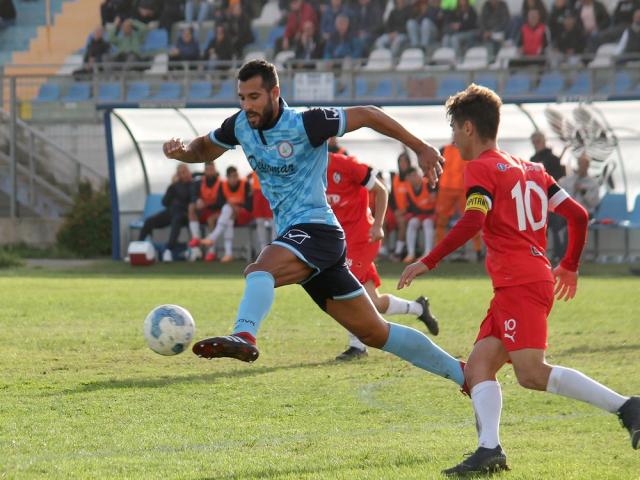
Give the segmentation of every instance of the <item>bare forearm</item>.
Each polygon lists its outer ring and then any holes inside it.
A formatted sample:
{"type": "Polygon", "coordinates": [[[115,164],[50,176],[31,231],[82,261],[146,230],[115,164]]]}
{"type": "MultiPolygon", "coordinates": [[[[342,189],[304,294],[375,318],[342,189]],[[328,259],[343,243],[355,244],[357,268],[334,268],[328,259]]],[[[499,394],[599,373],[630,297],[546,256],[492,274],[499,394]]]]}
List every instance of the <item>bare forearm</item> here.
{"type": "Polygon", "coordinates": [[[202,163],[210,160],[206,156],[205,140],[201,137],[197,137],[187,145],[185,150],[180,156],[179,160],[188,163],[202,163]]]}
{"type": "Polygon", "coordinates": [[[374,225],[378,226],[382,226],[386,215],[386,211],[388,206],[388,193],[384,190],[376,190],[374,198],[374,206],[375,210],[374,215],[374,225]]]}

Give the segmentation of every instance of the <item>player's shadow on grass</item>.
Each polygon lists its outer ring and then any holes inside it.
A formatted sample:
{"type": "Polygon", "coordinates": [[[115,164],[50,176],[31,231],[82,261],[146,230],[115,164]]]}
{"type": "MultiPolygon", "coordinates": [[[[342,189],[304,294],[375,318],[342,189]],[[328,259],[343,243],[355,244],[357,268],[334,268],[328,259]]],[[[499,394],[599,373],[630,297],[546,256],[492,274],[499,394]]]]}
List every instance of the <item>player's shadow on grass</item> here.
{"type": "Polygon", "coordinates": [[[221,379],[251,377],[278,371],[312,368],[326,366],[336,364],[336,360],[326,360],[321,362],[303,363],[269,367],[250,367],[243,369],[235,369],[226,371],[182,376],[167,376],[151,378],[134,378],[116,379],[101,381],[83,383],[75,388],[64,390],[53,395],[65,394],[64,395],[114,389],[147,388],[160,388],[178,384],[200,382],[214,382],[221,379]]]}

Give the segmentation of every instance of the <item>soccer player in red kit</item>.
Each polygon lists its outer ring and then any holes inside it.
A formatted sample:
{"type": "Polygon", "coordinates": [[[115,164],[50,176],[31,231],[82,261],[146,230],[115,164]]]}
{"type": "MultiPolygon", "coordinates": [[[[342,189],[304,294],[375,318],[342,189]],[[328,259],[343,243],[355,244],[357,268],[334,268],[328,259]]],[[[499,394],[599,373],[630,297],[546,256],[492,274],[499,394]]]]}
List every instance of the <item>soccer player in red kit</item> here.
{"type": "Polygon", "coordinates": [[[503,398],[495,375],[505,363],[511,361],[519,383],[525,388],[544,391],[583,401],[617,415],[630,434],[633,449],[640,447],[640,397],[624,397],[575,370],[546,363],[547,317],[551,310],[555,294],[558,299],[571,300],[576,294],[579,259],[586,240],[588,217],[586,211],[561,188],[541,165],[519,159],[498,148],[496,140],[500,116],[501,99],[490,89],[473,84],[449,99],[446,104],[455,142],[464,160],[471,160],[464,173],[464,183],[467,199],[464,215],[444,239],[425,257],[405,268],[397,288],[409,285],[414,278],[435,268],[439,261],[470,239],[481,229],[487,248],[486,266],[493,283],[494,295],[464,371],[476,416],[479,440],[478,449],[461,463],[443,472],[448,475],[482,473],[507,469],[506,456],[499,443],[499,423],[503,398]],[[559,266],[552,270],[550,262],[546,257],[546,222],[549,209],[564,217],[568,223],[569,247],[559,266]]]}
{"type": "MultiPolygon", "coordinates": [[[[330,153],[327,174],[327,200],[345,232],[347,248],[346,261],[351,272],[364,287],[379,313],[389,315],[412,314],[425,323],[430,333],[438,335],[438,322],[430,313],[428,299],[422,295],[414,301],[410,301],[387,294],[380,294],[377,289],[382,284],[374,262],[384,236],[383,225],[388,203],[388,192],[385,186],[376,176],[371,167],[358,161],[355,157],[336,153],[330,153]],[[374,204],[375,218],[369,207],[369,192],[374,193],[374,204]]],[[[354,335],[349,332],[349,348],[335,358],[341,361],[355,359],[367,355],[366,346],[354,335]]]]}

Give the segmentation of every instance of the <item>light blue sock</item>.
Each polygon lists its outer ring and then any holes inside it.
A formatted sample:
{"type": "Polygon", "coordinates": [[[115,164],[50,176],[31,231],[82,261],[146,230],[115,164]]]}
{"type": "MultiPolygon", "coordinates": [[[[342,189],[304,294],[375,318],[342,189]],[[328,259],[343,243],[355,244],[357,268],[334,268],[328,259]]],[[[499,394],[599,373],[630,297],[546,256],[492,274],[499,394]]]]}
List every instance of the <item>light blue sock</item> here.
{"type": "Polygon", "coordinates": [[[250,273],[246,277],[246,284],[243,297],[239,305],[236,322],[232,333],[246,332],[250,334],[255,338],[261,323],[268,313],[273,303],[275,288],[275,281],[273,276],[269,272],[262,271],[258,271],[250,273]]]}
{"type": "Polygon", "coordinates": [[[417,330],[399,324],[389,323],[390,327],[388,340],[382,349],[395,355],[407,361],[420,368],[435,374],[452,380],[462,387],[464,382],[464,376],[462,368],[459,361],[440,348],[425,335],[417,330]]]}

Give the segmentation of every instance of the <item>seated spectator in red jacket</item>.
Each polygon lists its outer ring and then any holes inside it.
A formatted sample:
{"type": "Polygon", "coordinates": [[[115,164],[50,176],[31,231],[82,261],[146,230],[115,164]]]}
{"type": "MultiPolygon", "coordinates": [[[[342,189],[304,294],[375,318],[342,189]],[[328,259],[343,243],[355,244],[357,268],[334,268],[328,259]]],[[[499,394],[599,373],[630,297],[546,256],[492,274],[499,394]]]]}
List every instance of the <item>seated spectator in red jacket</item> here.
{"type": "Polygon", "coordinates": [[[521,54],[525,57],[539,57],[545,54],[545,50],[549,43],[549,34],[548,29],[545,24],[541,23],[540,12],[535,9],[530,9],[527,18],[527,22],[520,28],[520,37],[518,41],[518,45],[521,54]]]}
{"type": "Polygon", "coordinates": [[[218,24],[215,28],[215,33],[206,48],[204,54],[204,60],[208,60],[208,69],[228,69],[230,65],[224,62],[230,62],[233,57],[233,44],[227,33],[226,28],[224,24],[218,24]]]}
{"type": "Polygon", "coordinates": [[[281,50],[288,50],[292,49],[302,33],[303,25],[309,21],[313,23],[315,29],[317,30],[319,22],[317,14],[312,5],[303,0],[291,0],[289,13],[287,19],[285,31],[280,43],[281,50]]]}

